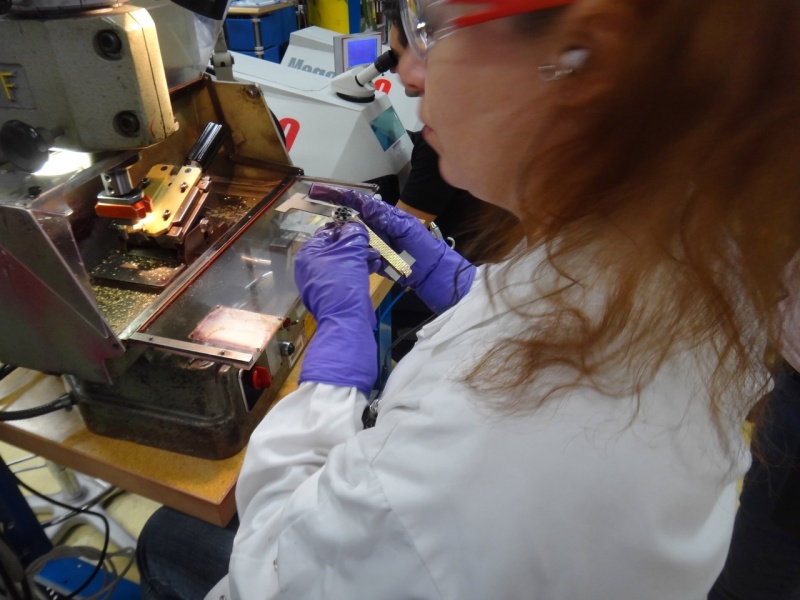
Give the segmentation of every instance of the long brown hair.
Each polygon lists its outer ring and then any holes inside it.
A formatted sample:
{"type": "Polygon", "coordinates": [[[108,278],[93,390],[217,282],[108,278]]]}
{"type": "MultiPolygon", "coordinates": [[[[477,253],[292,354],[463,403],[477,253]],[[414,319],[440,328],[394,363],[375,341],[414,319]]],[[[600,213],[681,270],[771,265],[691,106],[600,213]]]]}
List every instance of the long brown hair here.
{"type": "MultiPolygon", "coordinates": [[[[547,296],[550,308],[546,314],[532,297],[531,330],[493,348],[466,381],[477,388],[508,391],[533,380],[551,366],[574,373],[573,385],[589,385],[615,396],[637,395],[675,351],[710,346],[708,390],[714,412],[731,408],[741,415],[764,390],[766,369],[780,333],[776,304],[784,294],[782,273],[800,240],[800,1],[791,0],[629,0],[641,17],[616,86],[588,110],[562,108],[558,119],[580,119],[580,132],[545,155],[533,147],[522,163],[519,187],[533,208],[521,219],[529,238],[528,252],[543,252],[547,258],[542,268],[560,274],[547,296]],[[589,310],[582,304],[600,286],[602,305],[589,310]],[[527,174],[537,172],[535,189],[527,174]]],[[[515,393],[501,403],[505,409],[524,410],[543,403],[555,389],[533,399],[515,393]]]]}

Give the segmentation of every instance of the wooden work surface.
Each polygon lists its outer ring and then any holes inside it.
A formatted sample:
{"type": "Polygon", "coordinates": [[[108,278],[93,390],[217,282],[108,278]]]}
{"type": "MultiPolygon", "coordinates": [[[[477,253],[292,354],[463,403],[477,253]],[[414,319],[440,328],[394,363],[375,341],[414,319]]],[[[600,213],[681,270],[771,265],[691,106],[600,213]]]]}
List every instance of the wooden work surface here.
{"type": "Polygon", "coordinates": [[[227,10],[227,16],[259,16],[285,8],[296,5],[296,1],[285,1],[272,4],[249,7],[232,7],[227,10]]]}
{"type": "MultiPolygon", "coordinates": [[[[82,473],[99,478],[129,492],[135,493],[217,525],[226,525],[235,513],[234,489],[244,456],[244,449],[231,458],[220,460],[206,460],[97,435],[87,430],[78,411],[74,409],[70,411],[59,411],[30,419],[0,423],[0,440],[82,473]]],[[[66,390],[60,378],[21,368],[13,372],[0,382],[0,410],[22,410],[42,405],[59,397],[66,390]]],[[[374,274],[371,278],[371,295],[376,309],[391,287],[392,283],[374,274]]],[[[278,400],[297,388],[301,360],[298,361],[278,394],[278,400]]]]}

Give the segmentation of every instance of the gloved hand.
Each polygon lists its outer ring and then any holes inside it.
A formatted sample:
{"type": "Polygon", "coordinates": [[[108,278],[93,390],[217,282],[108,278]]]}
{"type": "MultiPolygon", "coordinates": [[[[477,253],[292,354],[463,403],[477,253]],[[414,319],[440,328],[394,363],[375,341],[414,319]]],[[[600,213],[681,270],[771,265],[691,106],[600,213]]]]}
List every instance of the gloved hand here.
{"type": "Polygon", "coordinates": [[[401,277],[398,282],[413,289],[421,300],[436,314],[440,314],[455,304],[470,290],[477,268],[447,245],[444,240],[434,238],[428,229],[415,217],[365,193],[342,187],[316,183],[311,186],[308,194],[310,198],[348,207],[358,211],[362,220],[397,252],[407,251],[415,260],[411,267],[412,273],[406,278],[401,277]]]}
{"type": "Polygon", "coordinates": [[[378,367],[377,346],[374,334],[376,319],[369,292],[369,261],[375,261],[376,251],[368,247],[368,236],[364,227],[357,223],[346,223],[342,225],[330,224],[319,230],[298,252],[295,259],[295,280],[304,304],[317,321],[317,329],[307,348],[301,369],[300,382],[309,381],[356,388],[368,397],[376,378],[378,367]]]}

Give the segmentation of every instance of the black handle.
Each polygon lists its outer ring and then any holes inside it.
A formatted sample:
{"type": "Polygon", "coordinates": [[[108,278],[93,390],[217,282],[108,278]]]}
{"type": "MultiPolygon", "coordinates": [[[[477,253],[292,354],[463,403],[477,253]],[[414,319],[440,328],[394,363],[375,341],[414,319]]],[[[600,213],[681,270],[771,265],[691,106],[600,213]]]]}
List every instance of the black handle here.
{"type": "Polygon", "coordinates": [[[195,166],[199,166],[203,171],[207,170],[225,140],[228,133],[228,128],[224,125],[217,123],[209,122],[197,141],[187,155],[187,163],[195,166]]]}

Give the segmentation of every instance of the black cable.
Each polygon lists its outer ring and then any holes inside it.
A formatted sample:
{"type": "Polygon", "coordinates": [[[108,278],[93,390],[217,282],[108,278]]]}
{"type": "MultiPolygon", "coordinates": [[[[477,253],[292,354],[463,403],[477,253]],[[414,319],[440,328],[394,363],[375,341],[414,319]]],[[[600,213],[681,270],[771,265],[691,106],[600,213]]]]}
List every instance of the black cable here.
{"type": "Polygon", "coordinates": [[[100,513],[94,511],[77,508],[55,500],[45,495],[38,492],[23,482],[15,476],[17,483],[29,492],[38,497],[57,506],[98,517],[103,521],[104,527],[104,543],[101,552],[101,556],[93,570],[85,581],[74,591],[65,597],[68,600],[73,599],[90,584],[101,569],[107,553],[110,540],[110,526],[105,516],[100,513]]]}
{"type": "Polygon", "coordinates": [[[0,559],[0,579],[2,579],[3,585],[11,596],[11,600],[29,600],[28,596],[24,597],[20,595],[14,583],[12,576],[8,571],[4,562],[0,559]]]}
{"type": "Polygon", "coordinates": [[[41,526],[45,529],[71,519],[76,515],[83,510],[87,510],[101,502],[109,501],[116,495],[124,492],[113,486],[110,486],[105,489],[73,510],[56,518],[41,522],[41,526]]]}
{"type": "Polygon", "coordinates": [[[22,565],[13,549],[5,542],[4,538],[0,534],[0,575],[9,592],[14,597],[10,600],[36,600],[28,578],[22,565]],[[19,582],[19,586],[22,590],[21,594],[16,588],[15,581],[19,582]]]}
{"type": "Polygon", "coordinates": [[[26,419],[44,415],[59,410],[71,408],[75,403],[69,393],[65,393],[57,399],[46,404],[33,408],[16,411],[6,411],[0,412],[0,422],[26,419]]]}
{"type": "Polygon", "coordinates": [[[86,580],[75,590],[65,597],[65,600],[69,600],[73,599],[90,584],[101,569],[106,559],[110,538],[110,526],[106,517],[102,514],[97,512],[76,507],[57,501],[35,490],[22,481],[12,473],[18,485],[37,497],[57,506],[78,512],[98,517],[103,521],[104,527],[104,542],[100,558],[95,567],[86,580]]]}

